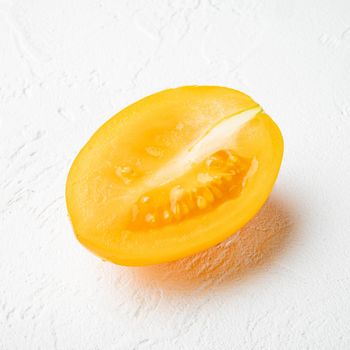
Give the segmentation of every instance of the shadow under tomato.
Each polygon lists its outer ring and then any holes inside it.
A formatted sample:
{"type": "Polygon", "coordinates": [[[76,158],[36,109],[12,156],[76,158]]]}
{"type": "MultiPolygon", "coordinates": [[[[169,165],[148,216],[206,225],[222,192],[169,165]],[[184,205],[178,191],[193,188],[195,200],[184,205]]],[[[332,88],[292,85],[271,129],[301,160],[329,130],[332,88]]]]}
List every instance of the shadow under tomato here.
{"type": "Polygon", "coordinates": [[[247,225],[220,244],[207,250],[189,257],[173,262],[138,268],[134,271],[137,282],[141,283],[143,287],[160,288],[164,291],[184,291],[203,290],[217,285],[244,278],[264,265],[274,260],[285,246],[291,233],[292,225],[291,214],[283,201],[271,197],[259,212],[247,225]]]}

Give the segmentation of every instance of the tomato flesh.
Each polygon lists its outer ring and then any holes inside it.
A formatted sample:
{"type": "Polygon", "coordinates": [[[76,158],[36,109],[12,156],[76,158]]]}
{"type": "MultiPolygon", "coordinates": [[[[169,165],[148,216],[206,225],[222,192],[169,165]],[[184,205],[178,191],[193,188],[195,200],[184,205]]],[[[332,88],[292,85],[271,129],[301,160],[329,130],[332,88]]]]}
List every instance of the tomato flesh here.
{"type": "Polygon", "coordinates": [[[194,86],[166,90],[147,97],[126,108],[113,117],[96,132],[76,157],[68,176],[66,190],[67,206],[75,234],[81,243],[96,254],[115,263],[126,265],[144,265],[174,260],[197,252],[219,243],[240,228],[253,217],[268,197],[279,171],[283,152],[283,139],[277,126],[250,97],[238,91],[222,87],[208,86],[194,86]]]}

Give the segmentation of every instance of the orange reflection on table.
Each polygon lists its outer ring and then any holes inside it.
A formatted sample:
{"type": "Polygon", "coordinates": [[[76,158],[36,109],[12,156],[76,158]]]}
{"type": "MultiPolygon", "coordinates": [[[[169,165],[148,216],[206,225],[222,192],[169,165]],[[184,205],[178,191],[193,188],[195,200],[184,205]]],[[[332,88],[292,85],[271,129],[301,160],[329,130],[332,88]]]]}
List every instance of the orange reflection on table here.
{"type": "Polygon", "coordinates": [[[242,278],[275,258],[284,246],[291,230],[291,222],[290,215],[285,204],[276,199],[270,198],[257,215],[247,225],[220,244],[207,250],[189,257],[173,262],[150,266],[136,269],[136,277],[143,287],[155,287],[171,291],[200,290],[226,282],[242,278]]]}

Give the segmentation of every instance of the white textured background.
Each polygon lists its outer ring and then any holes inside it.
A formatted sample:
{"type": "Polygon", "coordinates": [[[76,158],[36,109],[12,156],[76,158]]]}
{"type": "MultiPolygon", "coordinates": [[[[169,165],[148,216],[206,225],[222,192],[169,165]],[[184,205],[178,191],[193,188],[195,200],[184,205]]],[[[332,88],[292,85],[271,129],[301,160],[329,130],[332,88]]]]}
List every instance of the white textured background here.
{"type": "Polygon", "coordinates": [[[206,350],[245,349],[350,349],[350,0],[195,1],[35,0],[0,0],[0,349],[25,349],[143,350],[202,349],[206,350]],[[64,189],[67,172],[74,157],[96,128],[121,108],[146,95],[162,89],[188,84],[215,84],[241,89],[258,101],[280,126],[285,138],[285,158],[278,181],[268,204],[249,225],[222,245],[197,256],[176,263],[146,268],[125,268],[103,262],[86,251],[74,239],[65,208],[64,189]]]}

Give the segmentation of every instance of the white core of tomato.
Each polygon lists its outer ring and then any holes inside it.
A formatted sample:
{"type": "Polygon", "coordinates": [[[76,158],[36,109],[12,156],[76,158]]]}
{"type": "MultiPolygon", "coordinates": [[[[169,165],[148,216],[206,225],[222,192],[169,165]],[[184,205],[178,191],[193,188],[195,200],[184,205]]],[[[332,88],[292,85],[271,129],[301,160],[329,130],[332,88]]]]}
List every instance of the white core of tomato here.
{"type": "Polygon", "coordinates": [[[234,145],[237,134],[244,125],[253,119],[256,115],[262,111],[261,107],[256,107],[225,118],[210,128],[200,139],[196,140],[192,146],[187,150],[181,153],[175,158],[146,180],[145,184],[151,187],[159,186],[168,182],[190,170],[194,163],[199,163],[212,154],[222,149],[227,148],[228,145],[234,145]]]}

